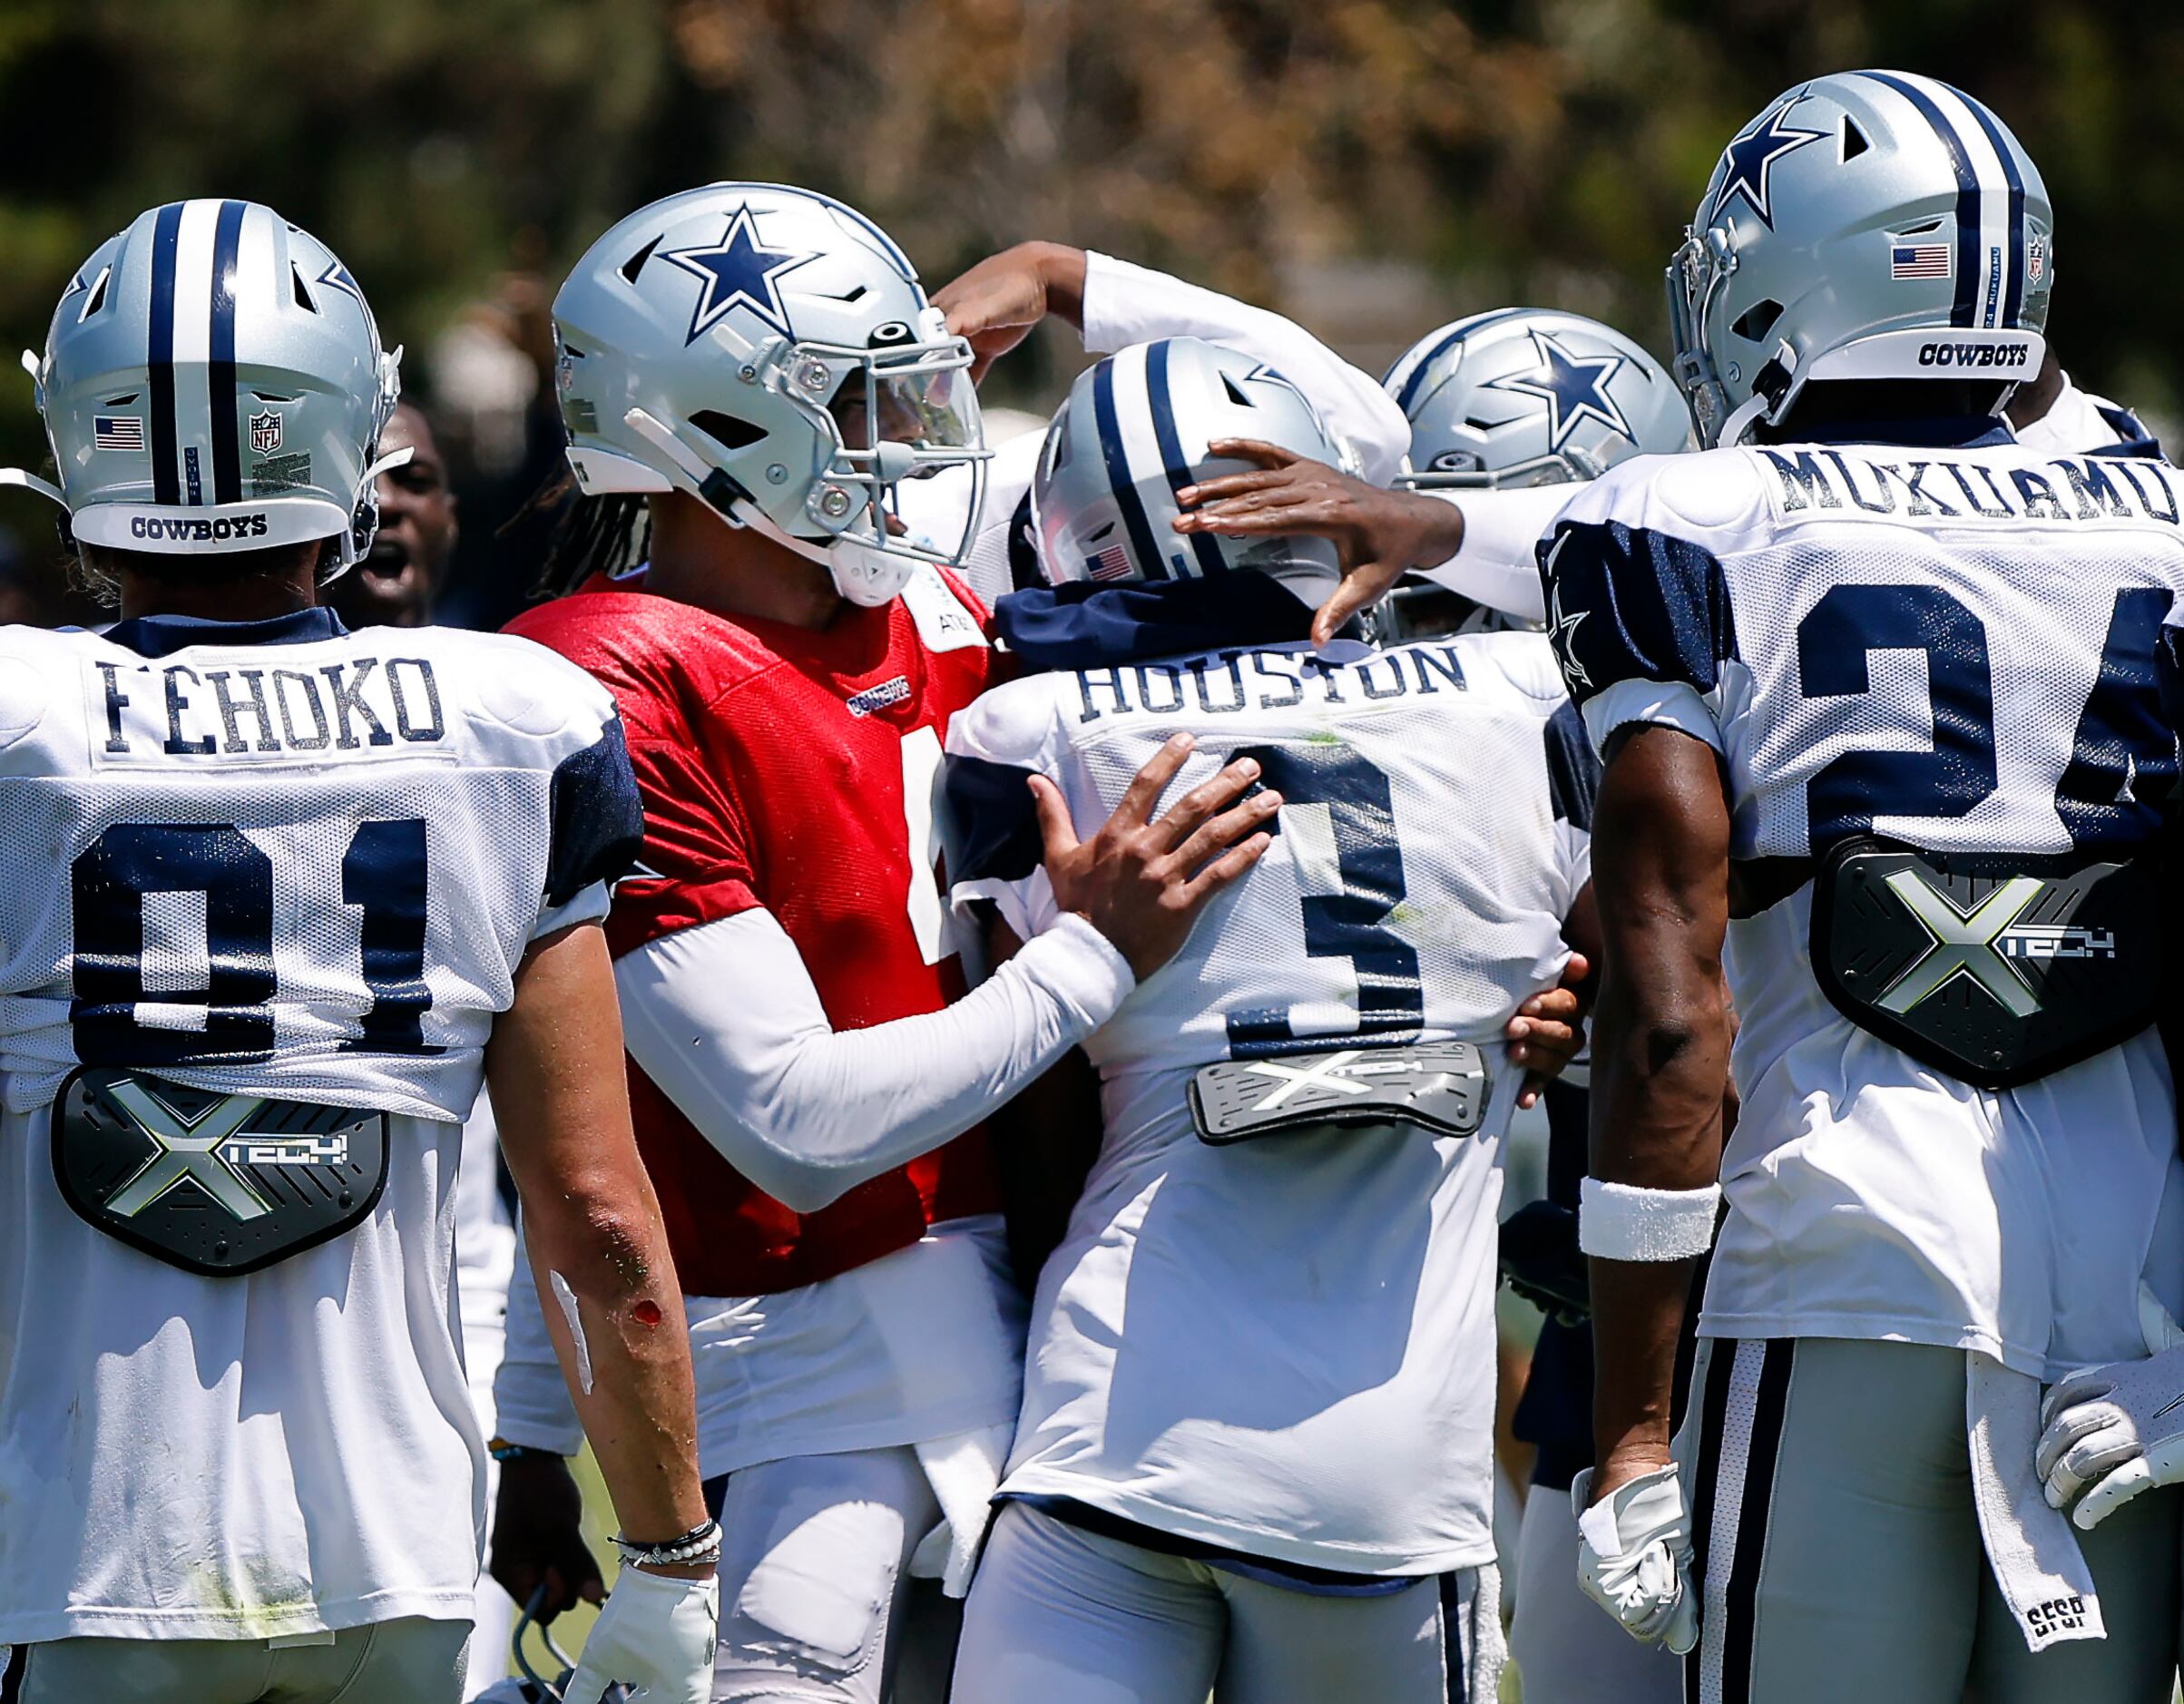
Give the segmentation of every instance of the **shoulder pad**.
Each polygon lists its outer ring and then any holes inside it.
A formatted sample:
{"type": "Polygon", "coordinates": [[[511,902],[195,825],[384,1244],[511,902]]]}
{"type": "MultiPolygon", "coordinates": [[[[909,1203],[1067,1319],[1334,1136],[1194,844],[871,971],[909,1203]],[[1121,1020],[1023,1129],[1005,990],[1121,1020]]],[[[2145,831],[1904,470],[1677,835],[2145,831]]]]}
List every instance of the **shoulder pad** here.
{"type": "Polygon", "coordinates": [[[973,757],[1026,769],[1052,770],[1067,741],[1060,728],[1061,688],[1072,675],[1033,674],[989,689],[951,720],[945,749],[951,756],[973,757]]]}
{"type": "Polygon", "coordinates": [[[1468,669],[1475,659],[1499,674],[1525,697],[1537,700],[1543,715],[1567,694],[1552,643],[1545,632],[1509,632],[1494,633],[1460,635],[1456,641],[1468,669]]]}

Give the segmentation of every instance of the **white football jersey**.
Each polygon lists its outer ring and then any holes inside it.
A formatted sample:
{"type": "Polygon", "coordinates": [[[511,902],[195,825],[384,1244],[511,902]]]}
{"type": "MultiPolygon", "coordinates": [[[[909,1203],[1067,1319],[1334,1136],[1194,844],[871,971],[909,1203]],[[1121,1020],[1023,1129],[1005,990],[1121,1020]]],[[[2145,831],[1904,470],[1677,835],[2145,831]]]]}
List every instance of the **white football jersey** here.
{"type": "Polygon", "coordinates": [[[264,1639],[405,1616],[467,1617],[477,1570],[483,1454],[465,1383],[451,1284],[459,1121],[478,1096],[484,1043],[527,945],[544,930],[604,914],[602,875],[629,850],[638,807],[610,699],[581,671],[525,641],[432,629],[346,633],[328,612],[258,623],[128,621],[106,633],[0,629],[0,808],[14,829],[0,857],[0,1644],[80,1636],[264,1639]],[[350,1231],[244,1276],[201,1277],[120,1242],[73,1212],[56,1186],[51,1100],[77,1061],[130,1067],[193,1085],[390,1112],[387,1178],[377,1205],[350,1231]]]}
{"type": "Polygon", "coordinates": [[[1436,641],[1381,653],[1356,646],[1241,651],[1023,679],[985,694],[949,730],[950,865],[957,905],[984,898],[1026,939],[1053,915],[1024,774],[1052,776],[1084,834],[1102,823],[1140,767],[1177,730],[1198,739],[1169,801],[1246,751],[1285,800],[1273,846],[1250,875],[1214,904],[1178,956],[1142,983],[1086,1047],[1103,1077],[1104,1143],[1063,1244],[1044,1268],[1034,1306],[1023,1410],[1005,1493],[1072,1499],[1180,1537],[1293,1563],[1364,1573],[1435,1573],[1490,1560],[1497,1151],[1521,1082],[1505,1066],[1501,1033],[1519,1003],[1556,980],[1567,956],[1560,925],[1589,876],[1590,759],[1543,638],[1512,633],[1436,641]],[[1200,1141],[1185,1098],[1194,1070],[1212,1063],[1416,1042],[1473,1041],[1494,1073],[1482,1130],[1464,1141],[1407,1129],[1288,1134],[1219,1148],[1200,1141]]]}
{"type": "MultiPolygon", "coordinates": [[[[2157,690],[2157,636],[2184,577],[2183,478],[2153,459],[2047,455],[1994,431],[1953,447],[1821,443],[1633,459],[1579,493],[1543,540],[1552,640],[1596,743],[1631,722],[1682,728],[1722,754],[1732,812],[1732,856],[1756,874],[1762,860],[1811,858],[1867,833],[1933,853],[2090,854],[2121,859],[2150,849],[2178,778],[2178,745],[2157,690]]],[[[2038,1377],[2142,1351],[2134,1305],[2141,1269],[2173,1307],[2184,1295],[2184,1244],[2176,1237],[2177,1131],[2168,1064],[2151,1031],[2018,1089],[1988,1092],[1928,1068],[1839,1014],[1816,979],[1808,945],[1815,890],[1810,880],[1729,928],[1729,972],[1740,1023],[1733,1058],[1742,1112],[1722,1168],[1731,1211],[1717,1245],[1701,1330],[1713,1336],[1890,1337],[1982,1350],[2038,1377]]]]}

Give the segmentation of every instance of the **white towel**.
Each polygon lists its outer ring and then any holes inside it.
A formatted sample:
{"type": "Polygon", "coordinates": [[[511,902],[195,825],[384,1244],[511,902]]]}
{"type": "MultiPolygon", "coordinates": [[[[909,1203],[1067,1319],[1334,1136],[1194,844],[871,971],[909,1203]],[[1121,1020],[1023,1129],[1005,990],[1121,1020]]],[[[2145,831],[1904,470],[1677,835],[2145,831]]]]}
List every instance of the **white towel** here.
{"type": "Polygon", "coordinates": [[[959,1599],[966,1595],[990,1519],[991,1504],[1002,1479],[1014,1429],[1008,1425],[980,1428],[916,1444],[914,1447],[942,1511],[943,1521],[921,1541],[911,1559],[909,1572],[915,1577],[941,1579],[945,1595],[959,1599]]]}
{"type": "Polygon", "coordinates": [[[1973,1494],[1988,1560],[2001,1592],[2031,1650],[2035,1652],[2067,1640],[2105,1638],[2105,1629],[2091,1576],[2066,1514],[2048,1507],[2034,1465],[2042,1389],[2034,1377],[2010,1370],[1983,1353],[1967,1355],[1967,1425],[1973,1494]]]}

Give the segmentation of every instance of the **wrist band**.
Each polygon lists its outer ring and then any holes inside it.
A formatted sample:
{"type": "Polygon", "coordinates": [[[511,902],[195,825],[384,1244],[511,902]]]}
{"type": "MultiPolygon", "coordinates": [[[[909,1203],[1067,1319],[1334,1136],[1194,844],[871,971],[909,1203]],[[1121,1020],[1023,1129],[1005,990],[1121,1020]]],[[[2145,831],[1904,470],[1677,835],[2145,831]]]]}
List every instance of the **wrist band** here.
{"type": "Polygon", "coordinates": [[[1589,1176],[1582,1180],[1579,1237],[1581,1249],[1587,1255],[1633,1262],[1661,1262],[1689,1258],[1705,1252],[1712,1241],[1721,1191],[1718,1184],[1688,1190],[1654,1190],[1603,1181],[1589,1176]]]}
{"type": "Polygon", "coordinates": [[[486,1444],[486,1451],[494,1461],[504,1464],[529,1457],[551,1456],[558,1460],[566,1460],[559,1453],[533,1446],[523,1445],[496,1435],[486,1444]]]}
{"type": "Polygon", "coordinates": [[[618,1533],[611,1541],[627,1564],[695,1565],[719,1562],[721,1555],[721,1533],[717,1520],[710,1519],[671,1542],[648,1545],[634,1543],[618,1533]]]}

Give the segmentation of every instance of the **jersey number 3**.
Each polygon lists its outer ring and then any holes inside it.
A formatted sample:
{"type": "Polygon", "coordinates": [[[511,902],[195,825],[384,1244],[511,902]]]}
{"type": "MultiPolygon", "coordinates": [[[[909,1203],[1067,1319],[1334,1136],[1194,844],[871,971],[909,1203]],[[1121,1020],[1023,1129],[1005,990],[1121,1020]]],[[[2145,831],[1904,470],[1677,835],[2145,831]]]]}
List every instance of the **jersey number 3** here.
{"type": "MultiPolygon", "coordinates": [[[[1349,747],[1331,746],[1264,746],[1238,750],[1230,757],[1256,759],[1261,766],[1263,785],[1281,794],[1288,813],[1315,805],[1325,807],[1332,828],[1337,890],[1302,896],[1306,951],[1314,957],[1345,957],[1353,965],[1357,988],[1357,1024],[1351,1032],[1298,1036],[1288,1009],[1231,1013],[1227,1024],[1231,1057],[1241,1058],[1368,1043],[1394,1044],[1416,1039],[1423,1026],[1425,999],[1415,950],[1384,925],[1407,891],[1387,776],[1349,747]]],[[[1305,864],[1298,862],[1299,884],[1307,879],[1305,864]]]]}
{"type": "MultiPolygon", "coordinates": [[[[77,1056],[85,1064],[132,1066],[232,1064],[263,1061],[273,1053],[275,875],[269,856],[233,826],[123,823],[109,827],[75,860],[72,871],[74,932],[72,1023],[77,1056]],[[148,916],[153,937],[171,944],[160,963],[147,963],[148,916]],[[191,944],[202,932],[203,959],[197,964],[191,944]]],[[[421,818],[361,823],[344,853],[340,867],[343,906],[359,909],[361,976],[372,1001],[344,1051],[420,1054],[441,1051],[422,1042],[422,1019],[432,1000],[424,975],[426,915],[426,824],[421,818]]]]}

